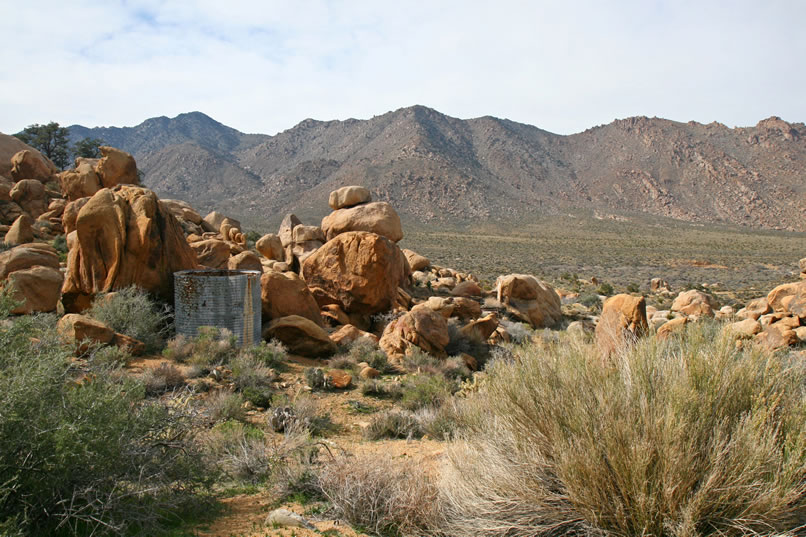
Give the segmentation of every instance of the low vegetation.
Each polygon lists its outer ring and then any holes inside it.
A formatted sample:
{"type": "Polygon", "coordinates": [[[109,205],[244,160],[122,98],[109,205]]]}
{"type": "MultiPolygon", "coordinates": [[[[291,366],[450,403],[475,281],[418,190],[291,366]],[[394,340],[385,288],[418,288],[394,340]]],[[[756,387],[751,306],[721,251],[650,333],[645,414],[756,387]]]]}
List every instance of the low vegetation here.
{"type": "Polygon", "coordinates": [[[660,342],[650,337],[609,365],[601,363],[590,345],[572,339],[550,347],[534,345],[514,348],[515,360],[509,365],[493,364],[483,388],[464,403],[465,430],[449,452],[449,464],[442,475],[439,487],[444,519],[440,530],[451,536],[588,535],[666,535],[671,536],[768,534],[791,531],[802,524],[806,515],[804,484],[806,477],[806,401],[803,394],[806,372],[802,359],[766,353],[757,349],[739,350],[717,325],[696,325],[683,337],[660,342]]]}
{"type": "Polygon", "coordinates": [[[203,500],[215,474],[201,464],[191,415],[178,408],[146,400],[144,385],[103,365],[83,374],[70,368],[69,349],[62,344],[54,331],[55,319],[48,316],[7,317],[10,306],[6,296],[1,297],[0,315],[4,319],[0,328],[0,442],[0,535],[37,535],[148,534],[203,500]]]}

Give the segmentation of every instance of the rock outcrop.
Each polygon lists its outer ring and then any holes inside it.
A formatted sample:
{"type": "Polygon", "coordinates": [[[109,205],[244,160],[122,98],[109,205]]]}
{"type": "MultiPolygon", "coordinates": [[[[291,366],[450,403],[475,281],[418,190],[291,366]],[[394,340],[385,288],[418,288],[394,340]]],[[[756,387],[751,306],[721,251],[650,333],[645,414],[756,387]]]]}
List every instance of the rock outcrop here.
{"type": "Polygon", "coordinates": [[[375,202],[358,205],[354,207],[335,210],[323,219],[321,227],[328,241],[340,234],[352,231],[362,231],[375,233],[396,242],[403,238],[401,223],[398,215],[391,205],[385,202],[375,202]]]}
{"type": "Polygon", "coordinates": [[[379,342],[380,346],[391,359],[400,361],[410,350],[413,345],[423,351],[436,357],[446,357],[445,347],[450,341],[447,322],[444,317],[425,305],[417,305],[410,311],[387,325],[379,342]]]}
{"type": "Polygon", "coordinates": [[[264,273],[261,278],[261,296],[263,317],[264,321],[295,315],[303,317],[322,327],[324,326],[323,320],[319,310],[319,306],[305,283],[295,273],[285,273],[269,270],[264,273]]]}
{"type": "Polygon", "coordinates": [[[646,302],[644,297],[636,297],[626,294],[619,294],[609,298],[604,302],[599,322],[595,330],[596,344],[603,356],[607,357],[632,344],[640,337],[648,333],[648,325],[646,315],[646,302]]]}
{"type": "Polygon", "coordinates": [[[323,328],[306,318],[294,315],[274,319],[266,325],[263,332],[263,336],[265,340],[275,339],[283,343],[291,353],[313,358],[328,356],[336,352],[336,347],[323,328]]]}
{"type": "Polygon", "coordinates": [[[498,277],[496,284],[498,301],[506,307],[508,313],[518,319],[528,323],[534,328],[550,327],[555,325],[562,319],[561,302],[559,297],[552,287],[531,275],[517,274],[498,277]]]}
{"type": "Polygon", "coordinates": [[[186,241],[177,220],[159,204],[157,197],[152,191],[141,187],[122,185],[111,189],[105,188],[99,191],[79,210],[76,220],[74,235],[68,242],[69,248],[67,270],[63,291],[63,302],[67,311],[77,311],[88,305],[90,297],[97,293],[119,289],[135,285],[172,302],[173,272],[198,267],[195,254],[186,241]]]}
{"type": "Polygon", "coordinates": [[[302,276],[319,304],[339,304],[346,313],[373,314],[389,310],[395,303],[398,297],[398,286],[404,281],[404,271],[399,248],[390,240],[374,233],[358,231],[342,233],[329,241],[306,260],[302,267],[302,276]]]}

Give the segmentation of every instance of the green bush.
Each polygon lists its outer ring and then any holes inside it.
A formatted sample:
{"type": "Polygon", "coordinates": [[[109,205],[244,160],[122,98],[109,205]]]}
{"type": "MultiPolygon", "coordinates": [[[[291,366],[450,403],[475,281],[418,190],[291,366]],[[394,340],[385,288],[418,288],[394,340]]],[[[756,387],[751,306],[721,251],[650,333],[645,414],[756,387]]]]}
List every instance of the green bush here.
{"type": "Polygon", "coordinates": [[[589,308],[600,308],[602,304],[600,297],[597,293],[585,293],[580,295],[577,301],[581,304],[589,308]]]}
{"type": "Polygon", "coordinates": [[[170,329],[170,317],[167,306],[159,305],[144,291],[136,287],[132,286],[107,295],[101,295],[96,298],[88,313],[92,317],[108,325],[116,331],[134,338],[144,343],[148,353],[159,352],[164,345],[166,337],[170,329]]]}
{"type": "Polygon", "coordinates": [[[680,337],[658,342],[654,337],[641,341],[614,363],[603,364],[594,345],[568,339],[548,347],[535,345],[513,350],[516,359],[510,364],[495,362],[488,370],[488,378],[478,393],[465,400],[466,438],[449,452],[449,464],[442,474],[441,491],[445,534],[458,536],[595,535],[645,535],[670,536],[776,534],[793,531],[806,520],[806,397],[806,366],[799,356],[767,354],[756,348],[737,350],[731,337],[717,325],[698,324],[680,337]]]}
{"type": "Polygon", "coordinates": [[[390,383],[384,382],[378,379],[367,379],[360,383],[359,390],[362,395],[382,399],[388,399],[397,400],[402,397],[402,389],[400,384],[396,382],[390,383]]]}
{"type": "Polygon", "coordinates": [[[599,286],[596,291],[600,295],[609,296],[613,294],[614,290],[613,286],[606,282],[602,282],[599,286]]]}
{"type": "MultiPolygon", "coordinates": [[[[155,402],[145,401],[143,386],[124,376],[109,374],[102,366],[80,379],[73,378],[69,368],[69,349],[61,345],[53,327],[56,319],[50,316],[24,316],[0,323],[0,514],[0,533],[25,535],[154,533],[166,520],[179,518],[183,507],[197,500],[208,485],[211,474],[199,462],[188,415],[155,402]]],[[[0,309],[7,313],[7,301],[0,297],[0,309]]]]}
{"type": "Polygon", "coordinates": [[[366,362],[371,367],[383,374],[394,373],[396,369],[390,365],[386,353],[378,347],[376,343],[369,341],[365,338],[357,338],[351,345],[346,356],[351,360],[356,363],[366,362]]]}
{"type": "Polygon", "coordinates": [[[450,381],[440,374],[425,374],[413,375],[405,379],[402,384],[402,390],[401,405],[408,410],[415,410],[429,406],[439,406],[445,401],[456,391],[457,387],[456,383],[450,381]]]}
{"type": "Polygon", "coordinates": [[[287,370],[288,350],[280,341],[272,340],[269,342],[261,341],[260,344],[242,349],[239,354],[242,356],[247,355],[253,358],[261,363],[265,366],[280,372],[287,370]]]}

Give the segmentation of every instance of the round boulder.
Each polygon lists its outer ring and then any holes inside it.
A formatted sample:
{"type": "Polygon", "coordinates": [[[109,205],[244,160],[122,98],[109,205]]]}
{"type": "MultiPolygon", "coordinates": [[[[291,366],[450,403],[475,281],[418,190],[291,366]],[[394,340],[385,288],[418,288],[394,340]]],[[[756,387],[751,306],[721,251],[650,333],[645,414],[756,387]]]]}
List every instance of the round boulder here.
{"type": "Polygon", "coordinates": [[[398,247],[391,240],[374,233],[359,231],[342,233],[326,243],[304,261],[301,274],[320,305],[331,304],[339,304],[346,313],[374,314],[389,310],[395,303],[398,297],[398,287],[404,279],[404,269],[398,247]]]}

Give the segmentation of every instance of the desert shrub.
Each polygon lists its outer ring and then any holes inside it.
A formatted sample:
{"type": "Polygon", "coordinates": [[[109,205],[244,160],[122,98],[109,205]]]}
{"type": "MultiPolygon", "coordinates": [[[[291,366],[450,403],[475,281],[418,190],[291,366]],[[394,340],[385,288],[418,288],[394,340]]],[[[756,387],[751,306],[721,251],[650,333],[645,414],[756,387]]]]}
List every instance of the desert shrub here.
{"type": "MultiPolygon", "coordinates": [[[[461,357],[449,357],[440,363],[439,370],[446,378],[457,381],[463,381],[470,377],[472,374],[469,368],[461,357]]],[[[486,362],[486,358],[481,361],[482,365],[486,362]]]]}
{"type": "Polygon", "coordinates": [[[489,356],[489,346],[485,340],[476,332],[466,334],[461,332],[461,327],[456,319],[451,319],[448,325],[449,342],[445,349],[446,353],[451,356],[465,353],[474,357],[477,361],[481,369],[489,356]]]}
{"type": "Polygon", "coordinates": [[[214,422],[218,422],[231,420],[236,421],[244,421],[246,416],[243,404],[245,400],[242,394],[222,390],[214,393],[209,396],[205,403],[210,419],[214,422]]]}
{"type": "Polygon", "coordinates": [[[347,356],[356,363],[366,362],[371,367],[383,374],[394,373],[396,369],[390,365],[386,353],[378,347],[375,343],[364,338],[359,338],[353,342],[348,351],[347,356]]]}
{"type": "Polygon", "coordinates": [[[280,341],[272,340],[268,342],[261,341],[260,344],[242,349],[239,354],[249,356],[257,360],[265,366],[280,372],[287,370],[288,350],[280,341]]]}
{"type": "Polygon", "coordinates": [[[626,288],[627,292],[632,293],[638,293],[640,290],[639,285],[633,282],[633,283],[628,284],[626,288]]]}
{"type": "Polygon", "coordinates": [[[596,290],[599,295],[609,296],[613,294],[614,290],[613,286],[606,282],[602,282],[596,290]]]}
{"type": "Polygon", "coordinates": [[[369,440],[378,440],[388,438],[394,439],[403,438],[421,438],[424,433],[422,426],[416,415],[412,412],[407,410],[393,409],[376,414],[373,418],[368,426],[364,429],[364,437],[369,440]]]}
{"type": "Polygon", "coordinates": [[[216,426],[208,432],[204,440],[205,453],[209,465],[218,467],[229,480],[235,484],[261,485],[270,488],[281,497],[300,493],[316,496],[315,477],[312,467],[317,458],[318,448],[311,440],[309,434],[304,429],[291,427],[281,438],[268,437],[257,427],[232,421],[226,421],[216,426]]]}
{"type": "Polygon", "coordinates": [[[451,450],[440,482],[445,534],[458,536],[595,535],[646,535],[669,536],[772,534],[794,530],[806,517],[806,399],[803,391],[806,375],[804,361],[788,356],[766,354],[758,349],[737,350],[732,340],[715,325],[696,325],[682,337],[660,342],[647,338],[609,364],[602,364],[594,346],[576,340],[549,347],[527,346],[513,350],[517,359],[510,364],[493,363],[483,388],[466,399],[468,432],[451,450]]]}
{"type": "Polygon", "coordinates": [[[186,378],[179,369],[173,365],[163,362],[156,368],[147,369],[144,373],[142,379],[145,389],[147,395],[158,395],[184,385],[186,378]]]}
{"type": "Polygon", "coordinates": [[[401,405],[408,410],[415,410],[429,406],[438,406],[446,400],[458,389],[458,385],[454,382],[450,381],[440,374],[424,374],[413,375],[405,379],[402,384],[402,390],[401,405]]]}
{"type": "Polygon", "coordinates": [[[88,359],[91,366],[96,367],[116,367],[125,366],[132,358],[131,354],[125,349],[113,345],[107,346],[97,347],[91,350],[88,359]]]}
{"type": "Polygon", "coordinates": [[[131,286],[108,295],[101,295],[96,298],[88,313],[92,317],[107,324],[116,331],[134,338],[144,343],[146,347],[146,352],[152,353],[160,351],[170,330],[170,314],[167,306],[158,304],[143,290],[135,286],[131,286]]]}
{"type": "Polygon", "coordinates": [[[206,327],[199,327],[197,336],[193,338],[188,338],[182,335],[178,335],[167,343],[163,355],[178,362],[184,362],[205,367],[218,365],[229,362],[235,351],[237,339],[227,328],[206,327]]]}
{"type": "Polygon", "coordinates": [[[501,319],[499,323],[507,332],[510,336],[513,342],[520,343],[527,341],[533,336],[534,332],[532,328],[528,324],[520,322],[513,322],[506,319],[501,319]]]}
{"type": "Polygon", "coordinates": [[[399,400],[402,396],[402,389],[400,384],[396,382],[389,383],[376,379],[368,379],[361,382],[359,386],[359,390],[362,395],[382,399],[399,400]]]}
{"type": "Polygon", "coordinates": [[[423,433],[433,438],[441,440],[448,440],[452,438],[455,432],[461,428],[462,419],[462,415],[454,401],[450,400],[437,407],[431,406],[422,408],[416,411],[415,417],[423,433]]]}
{"type": "Polygon", "coordinates": [[[284,432],[292,428],[303,430],[313,436],[323,436],[336,430],[337,426],[331,420],[329,415],[321,410],[317,401],[307,393],[299,393],[290,399],[284,395],[274,398],[272,402],[273,409],[268,419],[271,427],[277,432],[284,432]]]}
{"type": "Polygon", "coordinates": [[[174,519],[207,487],[209,474],[200,462],[193,438],[191,418],[179,409],[144,400],[142,386],[130,377],[108,374],[100,367],[80,381],[74,380],[69,369],[69,350],[61,345],[53,327],[56,318],[48,316],[26,316],[3,322],[0,329],[0,453],[0,533],[26,535],[81,534],[153,534],[169,519],[174,519]]]}
{"type": "Polygon", "coordinates": [[[412,372],[430,373],[433,374],[439,373],[441,360],[427,353],[418,347],[412,346],[407,352],[403,358],[401,364],[405,371],[412,372]]]}
{"type": "Polygon", "coordinates": [[[323,389],[325,388],[326,381],[325,377],[324,370],[320,368],[309,367],[304,370],[304,376],[307,386],[314,390],[323,389]]]}
{"type": "Polygon", "coordinates": [[[319,477],[319,485],[323,495],[332,505],[336,515],[354,526],[363,528],[372,535],[421,535],[428,530],[435,517],[434,512],[437,494],[436,487],[429,473],[418,463],[412,460],[373,455],[353,458],[340,457],[322,467],[319,477]]]}
{"type": "Polygon", "coordinates": [[[585,293],[580,295],[577,301],[581,304],[589,308],[600,308],[602,304],[600,297],[597,293],[585,293]]]}
{"type": "Polygon", "coordinates": [[[264,408],[269,407],[273,394],[271,384],[277,377],[276,373],[271,365],[286,367],[283,358],[285,354],[283,346],[272,343],[268,345],[264,342],[259,345],[246,348],[240,351],[230,364],[232,378],[236,388],[242,395],[244,399],[256,406],[264,408]]]}
{"type": "Polygon", "coordinates": [[[357,367],[357,362],[349,356],[343,355],[339,355],[330,359],[329,363],[329,367],[335,369],[340,369],[350,371],[355,371],[357,367]]]}
{"type": "Polygon", "coordinates": [[[276,373],[261,360],[250,353],[241,353],[230,363],[231,373],[236,389],[240,391],[264,389],[268,388],[272,382],[276,379],[276,373]]]}

